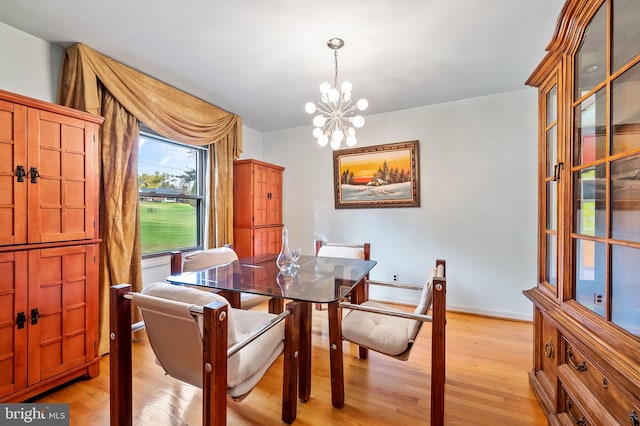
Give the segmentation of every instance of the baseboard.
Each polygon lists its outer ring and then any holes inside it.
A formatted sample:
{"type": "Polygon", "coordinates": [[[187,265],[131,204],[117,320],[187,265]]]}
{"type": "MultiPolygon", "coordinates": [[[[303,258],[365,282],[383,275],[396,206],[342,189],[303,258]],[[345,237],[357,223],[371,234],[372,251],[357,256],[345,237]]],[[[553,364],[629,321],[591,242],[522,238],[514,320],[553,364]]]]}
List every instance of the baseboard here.
{"type": "MultiPolygon", "coordinates": [[[[491,310],[484,309],[476,307],[472,307],[460,305],[455,305],[447,304],[447,312],[461,313],[479,316],[526,322],[533,322],[533,314],[526,314],[514,312],[491,310]]],[[[387,303],[402,306],[415,306],[416,301],[379,299],[381,298],[370,297],[370,300],[382,303],[387,303]]]]}
{"type": "Polygon", "coordinates": [[[495,318],[507,319],[528,322],[533,322],[533,313],[525,314],[524,313],[494,310],[482,309],[483,308],[447,304],[447,311],[471,314],[495,318]]]}

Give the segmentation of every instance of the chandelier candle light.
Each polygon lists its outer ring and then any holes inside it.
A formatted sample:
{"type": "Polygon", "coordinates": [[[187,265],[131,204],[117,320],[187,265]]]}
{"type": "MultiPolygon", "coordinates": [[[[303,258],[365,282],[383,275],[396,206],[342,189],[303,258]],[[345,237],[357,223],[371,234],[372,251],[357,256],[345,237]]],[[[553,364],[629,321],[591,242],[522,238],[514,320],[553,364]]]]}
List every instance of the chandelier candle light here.
{"type": "Polygon", "coordinates": [[[318,113],[313,119],[314,126],[313,135],[322,148],[330,142],[331,149],[338,149],[343,139],[349,147],[356,145],[357,141],[354,130],[363,126],[365,121],[361,115],[353,115],[357,111],[365,111],[369,102],[365,99],[361,99],[354,103],[351,98],[352,83],[346,81],[341,84],[339,92],[337,88],[338,72],[338,62],[337,57],[338,51],[344,44],[344,40],[337,38],[332,38],[327,42],[327,46],[334,51],[334,78],[333,87],[327,82],[320,84],[321,100],[316,104],[309,102],[305,104],[305,111],[310,114],[318,113]]]}

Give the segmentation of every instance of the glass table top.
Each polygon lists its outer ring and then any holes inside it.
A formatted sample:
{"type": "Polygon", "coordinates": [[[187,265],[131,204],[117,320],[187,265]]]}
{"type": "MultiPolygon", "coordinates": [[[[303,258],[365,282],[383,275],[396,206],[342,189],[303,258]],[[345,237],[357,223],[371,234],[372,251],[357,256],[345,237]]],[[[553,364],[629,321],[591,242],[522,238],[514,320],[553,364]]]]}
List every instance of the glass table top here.
{"type": "Polygon", "coordinates": [[[264,295],[276,298],[281,298],[318,303],[334,302],[349,294],[355,285],[367,275],[378,262],[369,260],[308,256],[302,255],[298,261],[299,267],[290,273],[280,271],[275,262],[277,255],[265,255],[240,259],[228,264],[204,270],[173,275],[166,279],[171,283],[181,285],[188,285],[264,295]]]}

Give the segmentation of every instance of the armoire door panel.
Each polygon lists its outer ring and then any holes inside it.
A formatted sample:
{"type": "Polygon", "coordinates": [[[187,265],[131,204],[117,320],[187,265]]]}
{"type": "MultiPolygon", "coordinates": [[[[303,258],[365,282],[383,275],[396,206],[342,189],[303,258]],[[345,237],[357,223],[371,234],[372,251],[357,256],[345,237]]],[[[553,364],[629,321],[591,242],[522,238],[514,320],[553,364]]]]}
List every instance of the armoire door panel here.
{"type": "Polygon", "coordinates": [[[87,129],[84,121],[30,108],[28,114],[29,138],[29,173],[34,175],[35,179],[29,178],[29,200],[28,209],[29,221],[28,238],[30,243],[78,240],[90,238],[94,235],[93,222],[86,219],[95,217],[92,201],[95,197],[93,177],[95,168],[92,164],[92,143],[88,142],[86,133],[91,131],[87,129]]]}
{"type": "Polygon", "coordinates": [[[253,236],[253,255],[258,256],[263,255],[269,253],[268,248],[269,250],[269,229],[265,228],[254,229],[253,236]]]}
{"type": "Polygon", "coordinates": [[[34,250],[29,253],[29,281],[30,285],[29,302],[30,311],[33,319],[33,310],[38,309],[37,323],[29,322],[29,384],[33,384],[84,363],[87,358],[87,348],[90,348],[86,340],[88,320],[87,304],[87,280],[93,277],[94,249],[90,245],[63,247],[39,250],[34,250]]]}
{"type": "Polygon", "coordinates": [[[267,224],[282,224],[282,171],[275,169],[269,169],[268,188],[268,200],[269,206],[267,212],[267,224]]]}
{"type": "Polygon", "coordinates": [[[254,219],[253,226],[260,226],[268,224],[269,213],[268,208],[269,208],[268,197],[269,189],[268,184],[269,174],[266,168],[258,166],[254,168],[254,219]]]}
{"type": "Polygon", "coordinates": [[[0,253],[0,398],[25,388],[27,375],[27,327],[26,323],[27,297],[27,255],[25,251],[0,253]]]}
{"type": "Polygon", "coordinates": [[[27,240],[26,223],[23,219],[26,215],[27,186],[28,182],[26,176],[19,177],[16,175],[28,172],[26,149],[26,107],[3,101],[0,101],[0,159],[0,213],[0,245],[24,244],[27,240]]]}

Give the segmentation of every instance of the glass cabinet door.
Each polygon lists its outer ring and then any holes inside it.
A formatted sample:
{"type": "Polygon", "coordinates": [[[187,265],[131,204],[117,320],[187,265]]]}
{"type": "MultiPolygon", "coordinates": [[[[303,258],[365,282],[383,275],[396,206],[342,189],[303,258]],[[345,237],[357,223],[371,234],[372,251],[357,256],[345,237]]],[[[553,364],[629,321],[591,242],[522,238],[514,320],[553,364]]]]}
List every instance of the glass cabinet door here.
{"type": "Polygon", "coordinates": [[[541,203],[543,203],[544,218],[541,227],[544,234],[541,239],[540,252],[541,265],[540,276],[543,283],[557,296],[558,270],[558,182],[560,175],[559,149],[558,136],[558,95],[557,84],[554,78],[546,87],[541,88],[544,122],[543,136],[541,152],[545,159],[542,179],[544,183],[541,189],[541,203]]]}
{"type": "Polygon", "coordinates": [[[590,22],[580,46],[574,57],[574,83],[571,198],[573,216],[571,230],[573,273],[573,296],[577,302],[597,314],[636,335],[640,335],[640,102],[640,30],[635,17],[640,16],[640,2],[636,0],[613,0],[603,3],[590,22]]]}

